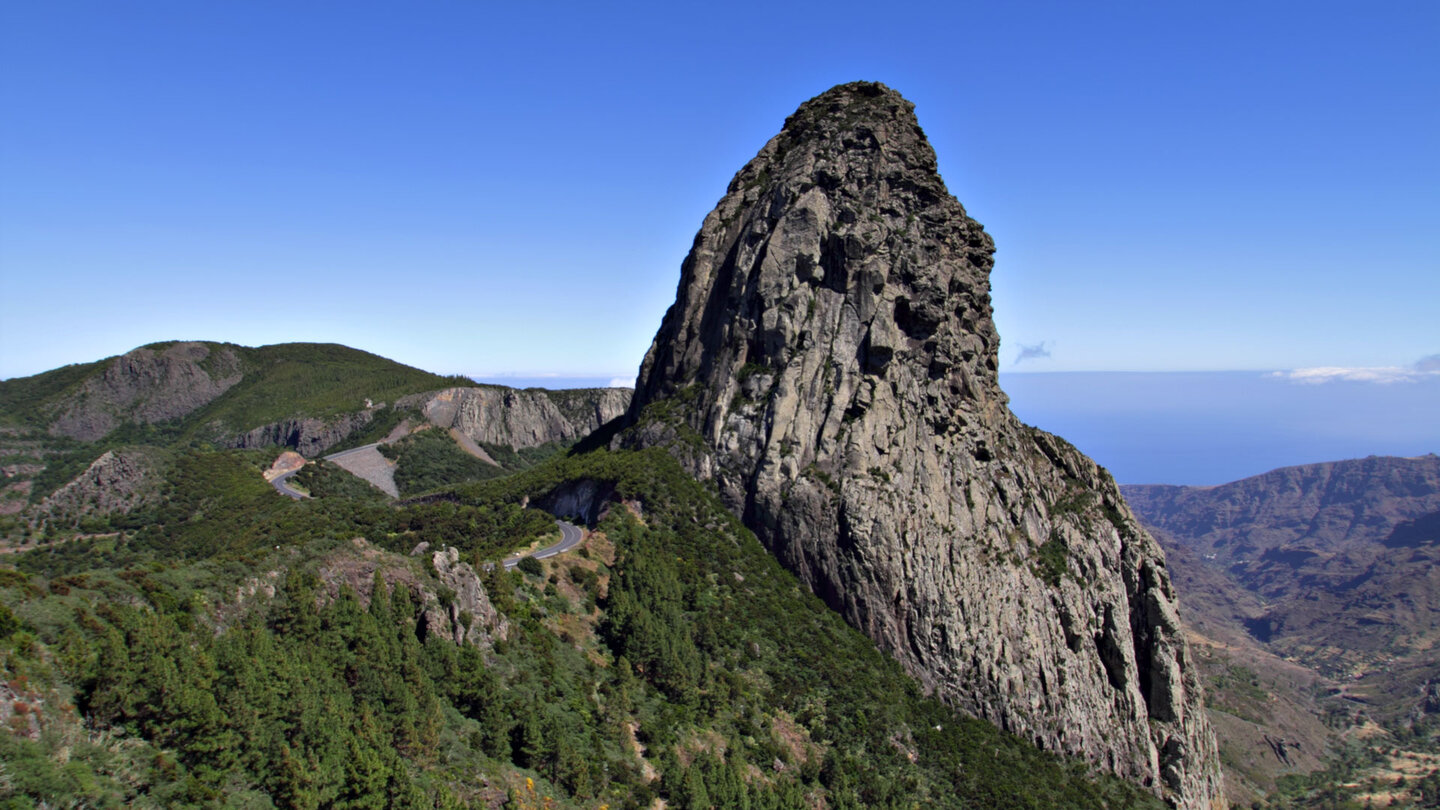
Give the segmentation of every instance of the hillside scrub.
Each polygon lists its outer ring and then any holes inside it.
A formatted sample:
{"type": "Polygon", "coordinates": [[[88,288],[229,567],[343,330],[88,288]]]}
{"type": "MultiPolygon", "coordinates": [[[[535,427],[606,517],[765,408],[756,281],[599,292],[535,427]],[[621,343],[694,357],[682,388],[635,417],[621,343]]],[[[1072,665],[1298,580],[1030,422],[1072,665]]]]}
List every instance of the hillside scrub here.
{"type": "Polygon", "coordinates": [[[382,444],[378,448],[383,455],[396,462],[395,483],[402,496],[408,496],[462,482],[483,480],[504,475],[507,471],[471,455],[461,448],[447,432],[435,428],[416,432],[394,443],[382,444]]]}
{"type": "Polygon", "coordinates": [[[560,458],[510,477],[455,487],[445,500],[395,506],[336,492],[298,503],[269,492],[247,453],[196,453],[178,459],[165,504],[119,538],[84,540],[18,556],[0,579],[0,603],[10,611],[0,652],[0,679],[23,685],[41,734],[1,734],[13,806],[66,801],[102,806],[458,807],[549,800],[555,807],[644,807],[660,796],[672,807],[1160,807],[1136,786],[1103,777],[927,699],[897,665],[800,586],[708,492],[662,453],[599,453],[560,458]],[[407,554],[418,541],[460,546],[474,563],[528,543],[550,517],[518,503],[585,480],[605,482],[635,510],[612,507],[594,528],[598,551],[536,562],[542,577],[479,569],[490,597],[511,628],[486,650],[425,634],[422,605],[447,595],[432,571],[407,554]],[[347,561],[379,567],[373,581],[359,588],[321,578],[347,561]]]}

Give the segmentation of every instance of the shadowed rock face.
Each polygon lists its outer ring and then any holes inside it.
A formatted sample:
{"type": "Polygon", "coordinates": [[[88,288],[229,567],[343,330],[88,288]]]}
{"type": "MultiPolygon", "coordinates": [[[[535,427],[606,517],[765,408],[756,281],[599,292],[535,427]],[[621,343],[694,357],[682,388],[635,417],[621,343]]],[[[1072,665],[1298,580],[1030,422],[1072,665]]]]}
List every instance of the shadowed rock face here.
{"type": "Polygon", "coordinates": [[[1218,761],[1161,550],[1137,524],[1108,474],[1064,441],[1020,424],[996,382],[998,344],[988,295],[993,241],[946,190],[911,104],[881,84],[842,85],[804,104],[730,184],[727,194],[708,215],[682,268],[678,293],[643,364],[621,445],[668,447],[695,475],[714,481],[725,500],[789,568],[941,699],[1049,748],[1079,754],[1119,774],[1149,785],[1179,807],[1204,808],[1221,802],[1218,761]]]}
{"type": "Polygon", "coordinates": [[[468,388],[454,388],[401,399],[399,404],[419,406],[430,423],[443,428],[453,428],[477,442],[506,445],[518,449],[540,446],[552,442],[572,441],[583,437],[607,422],[625,414],[631,392],[627,389],[524,390],[487,386],[468,388]]]}
{"type": "Polygon", "coordinates": [[[265,447],[293,447],[305,458],[317,458],[370,423],[374,417],[374,408],[342,414],[326,419],[299,417],[261,426],[232,438],[225,444],[229,447],[243,449],[265,447]]]}

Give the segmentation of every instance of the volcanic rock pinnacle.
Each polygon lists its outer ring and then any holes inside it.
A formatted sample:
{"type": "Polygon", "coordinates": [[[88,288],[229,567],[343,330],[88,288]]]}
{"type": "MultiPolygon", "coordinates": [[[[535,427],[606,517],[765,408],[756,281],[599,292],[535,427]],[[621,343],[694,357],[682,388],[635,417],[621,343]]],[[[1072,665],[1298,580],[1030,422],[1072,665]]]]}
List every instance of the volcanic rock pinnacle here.
{"type": "Polygon", "coordinates": [[[677,295],[644,361],[620,444],[668,447],[696,476],[713,481],[723,498],[780,560],[941,700],[1051,749],[1085,757],[1105,769],[1149,786],[1178,808],[1209,808],[1222,802],[1218,756],[1161,549],[1138,525],[1108,473],[1063,440],[1022,424],[1009,410],[997,377],[999,343],[988,298],[993,241],[946,189],[911,104],[882,84],[841,85],[805,103],[736,177],[703,225],[683,266],[677,295]]]}

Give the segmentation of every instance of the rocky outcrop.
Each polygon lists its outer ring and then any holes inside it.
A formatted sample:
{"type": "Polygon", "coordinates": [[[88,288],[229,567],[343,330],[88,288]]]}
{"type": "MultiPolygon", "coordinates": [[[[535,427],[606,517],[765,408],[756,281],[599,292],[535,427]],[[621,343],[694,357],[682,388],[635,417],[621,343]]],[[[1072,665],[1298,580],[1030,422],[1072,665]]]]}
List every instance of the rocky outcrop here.
{"type": "Polygon", "coordinates": [[[1206,808],[1222,802],[1216,749],[1161,550],[1133,519],[1109,474],[1062,440],[1022,425],[1010,411],[996,378],[998,339],[991,317],[988,281],[993,243],[946,189],[909,103],[881,84],[840,86],[804,104],[736,178],[702,227],[683,266],[678,292],[643,363],[622,446],[668,446],[695,475],[714,481],[725,501],[790,569],[941,699],[1053,750],[1073,753],[1151,787],[1178,807],[1206,808]]]}
{"type": "Polygon", "coordinates": [[[423,616],[427,633],[436,633],[458,644],[468,643],[485,648],[491,647],[495,641],[507,639],[509,630],[508,621],[494,608],[476,572],[471,565],[460,561],[458,550],[452,547],[431,553],[431,559],[436,575],[446,590],[445,597],[427,605],[423,616]]]}
{"type": "Polygon", "coordinates": [[[241,449],[269,447],[292,447],[305,458],[317,458],[369,424],[374,419],[374,408],[360,411],[342,414],[325,420],[314,418],[295,418],[265,425],[234,437],[224,443],[227,447],[241,449]]]}
{"type": "MultiPolygon", "coordinates": [[[[403,585],[419,598],[421,603],[420,630],[425,636],[436,635],[458,644],[467,643],[488,649],[496,641],[508,638],[509,621],[495,609],[473,567],[459,560],[459,552],[453,547],[433,552],[423,543],[412,552],[413,556],[426,555],[433,566],[434,580],[420,575],[402,557],[383,551],[361,538],[353,538],[349,548],[333,554],[321,563],[316,573],[325,589],[324,599],[336,599],[345,588],[354,593],[366,609],[375,594],[377,580],[382,584],[388,597],[398,585],[403,585]]],[[[274,581],[242,588],[238,595],[242,601],[258,589],[274,596],[274,581]]]]}
{"type": "Polygon", "coordinates": [[[38,512],[62,521],[73,521],[91,515],[123,514],[158,500],[162,479],[163,453],[151,448],[129,447],[105,452],[81,474],[45,499],[38,507],[38,512]]]}
{"type": "Polygon", "coordinates": [[[56,414],[49,427],[49,433],[87,441],[99,440],[125,422],[152,424],[183,417],[214,400],[242,379],[241,359],[229,349],[214,351],[203,343],[181,342],[161,348],[142,347],[113,359],[101,374],[88,379],[56,414]]]}
{"type": "Polygon", "coordinates": [[[536,504],[541,510],[558,517],[572,519],[592,527],[604,518],[612,504],[617,499],[614,485],[587,478],[563,484],[550,492],[536,504]]]}
{"type": "Polygon", "coordinates": [[[399,400],[400,407],[419,407],[429,422],[441,428],[454,429],[476,442],[503,445],[520,449],[579,439],[626,412],[632,392],[628,389],[585,389],[553,391],[485,386],[469,388],[453,388],[399,400]]]}

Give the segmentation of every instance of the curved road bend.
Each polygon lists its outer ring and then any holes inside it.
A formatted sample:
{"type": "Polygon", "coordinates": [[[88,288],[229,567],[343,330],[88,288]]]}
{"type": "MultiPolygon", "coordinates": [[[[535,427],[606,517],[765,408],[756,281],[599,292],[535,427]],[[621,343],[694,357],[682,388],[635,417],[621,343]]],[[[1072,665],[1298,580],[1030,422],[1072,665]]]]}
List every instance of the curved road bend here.
{"type": "Polygon", "coordinates": [[[559,542],[551,546],[543,548],[533,552],[505,559],[503,565],[508,570],[513,570],[521,560],[527,557],[533,557],[537,559],[545,559],[568,551],[579,545],[583,538],[583,533],[577,526],[557,518],[556,522],[561,531],[562,536],[559,542]]]}
{"type": "MultiPolygon", "coordinates": [[[[288,479],[301,470],[297,469],[282,474],[271,480],[272,486],[281,494],[298,500],[311,497],[306,494],[290,488],[287,483],[288,479]]],[[[324,460],[331,460],[378,447],[379,443],[377,442],[324,456],[324,460]]]]}
{"type": "Polygon", "coordinates": [[[300,471],[297,469],[282,474],[271,480],[272,486],[281,494],[297,500],[310,497],[309,495],[300,492],[289,487],[286,481],[300,471]]]}
{"type": "Polygon", "coordinates": [[[375,442],[346,450],[323,456],[323,460],[331,460],[370,450],[379,446],[381,442],[375,442]]]}

